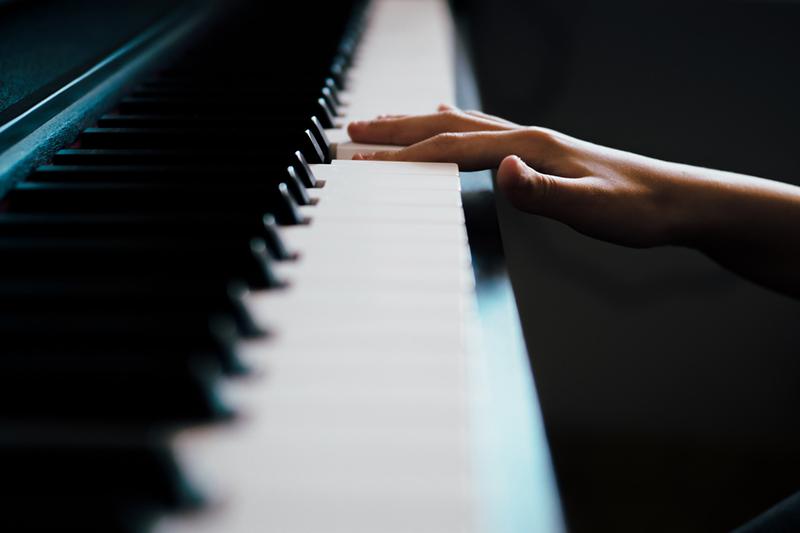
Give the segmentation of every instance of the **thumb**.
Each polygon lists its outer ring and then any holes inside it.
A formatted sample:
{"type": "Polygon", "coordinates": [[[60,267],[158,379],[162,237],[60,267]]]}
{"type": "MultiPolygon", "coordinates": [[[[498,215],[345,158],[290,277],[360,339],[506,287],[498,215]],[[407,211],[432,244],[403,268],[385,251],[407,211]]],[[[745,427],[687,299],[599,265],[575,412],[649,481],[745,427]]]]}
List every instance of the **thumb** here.
{"type": "Polygon", "coordinates": [[[582,186],[579,180],[560,177],[541,173],[530,167],[517,156],[513,155],[504,158],[499,167],[497,174],[497,184],[512,204],[518,209],[559,219],[568,217],[568,212],[583,195],[582,186]]]}

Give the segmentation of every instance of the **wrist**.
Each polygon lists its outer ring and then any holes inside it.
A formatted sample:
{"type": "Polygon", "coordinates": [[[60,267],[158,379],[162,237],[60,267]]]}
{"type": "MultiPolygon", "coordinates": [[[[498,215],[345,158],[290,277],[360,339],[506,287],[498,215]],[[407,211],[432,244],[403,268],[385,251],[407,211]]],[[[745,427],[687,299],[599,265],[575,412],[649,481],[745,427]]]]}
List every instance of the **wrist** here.
{"type": "Polygon", "coordinates": [[[667,168],[662,169],[663,174],[658,181],[663,187],[662,195],[665,208],[665,221],[666,243],[670,245],[698,248],[702,248],[714,228],[725,224],[719,217],[719,199],[713,194],[709,194],[708,185],[688,168],[677,164],[670,164],[667,168]]]}

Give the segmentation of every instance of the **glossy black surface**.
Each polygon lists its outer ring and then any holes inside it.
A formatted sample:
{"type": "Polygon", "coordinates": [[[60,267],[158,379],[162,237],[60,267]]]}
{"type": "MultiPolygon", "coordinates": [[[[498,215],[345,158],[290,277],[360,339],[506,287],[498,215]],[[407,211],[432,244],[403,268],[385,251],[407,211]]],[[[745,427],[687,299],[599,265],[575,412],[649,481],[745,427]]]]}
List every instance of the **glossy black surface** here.
{"type": "Polygon", "coordinates": [[[181,0],[121,0],[111,3],[98,0],[80,0],[68,2],[45,0],[32,2],[23,1],[0,3],[0,116],[0,125],[38,101],[54,89],[59,88],[80,72],[87,69],[148,27],[155,21],[181,4],[181,0]]]}

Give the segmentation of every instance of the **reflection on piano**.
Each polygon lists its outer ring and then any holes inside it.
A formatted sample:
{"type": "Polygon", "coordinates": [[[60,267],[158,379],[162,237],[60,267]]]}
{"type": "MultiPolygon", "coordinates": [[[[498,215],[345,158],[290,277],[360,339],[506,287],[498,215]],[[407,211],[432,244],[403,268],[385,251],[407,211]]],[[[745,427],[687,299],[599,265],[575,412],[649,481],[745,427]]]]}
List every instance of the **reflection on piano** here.
{"type": "Polygon", "coordinates": [[[0,215],[0,371],[3,425],[0,454],[5,489],[0,525],[1,530],[94,531],[343,532],[560,531],[563,525],[528,364],[520,339],[494,218],[490,179],[482,174],[460,175],[455,164],[350,162],[349,157],[364,148],[348,141],[343,124],[383,113],[428,112],[441,102],[469,101],[469,70],[449,9],[443,1],[376,0],[372,3],[285,6],[277,10],[254,3],[193,4],[164,19],[68,85],[0,128],[0,177],[5,190],[0,215]]]}

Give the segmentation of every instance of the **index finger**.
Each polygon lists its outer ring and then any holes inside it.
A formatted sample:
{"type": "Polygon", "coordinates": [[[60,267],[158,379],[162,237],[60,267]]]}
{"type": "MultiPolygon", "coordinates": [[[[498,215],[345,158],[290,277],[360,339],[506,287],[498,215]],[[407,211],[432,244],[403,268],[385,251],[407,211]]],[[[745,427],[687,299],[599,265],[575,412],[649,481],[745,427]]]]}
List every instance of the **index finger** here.
{"type": "Polygon", "coordinates": [[[537,154],[541,149],[524,130],[512,130],[510,131],[487,131],[440,134],[396,151],[386,151],[369,154],[359,154],[353,159],[366,160],[431,162],[450,162],[458,164],[461,169],[465,171],[496,168],[506,156],[514,154],[526,154],[526,159],[537,159],[537,154]]]}
{"type": "Polygon", "coordinates": [[[508,128],[496,122],[454,111],[448,111],[430,114],[387,117],[369,121],[358,121],[348,124],[348,133],[353,141],[361,143],[407,145],[413,144],[441,133],[452,132],[495,131],[504,130],[508,128]]]}

